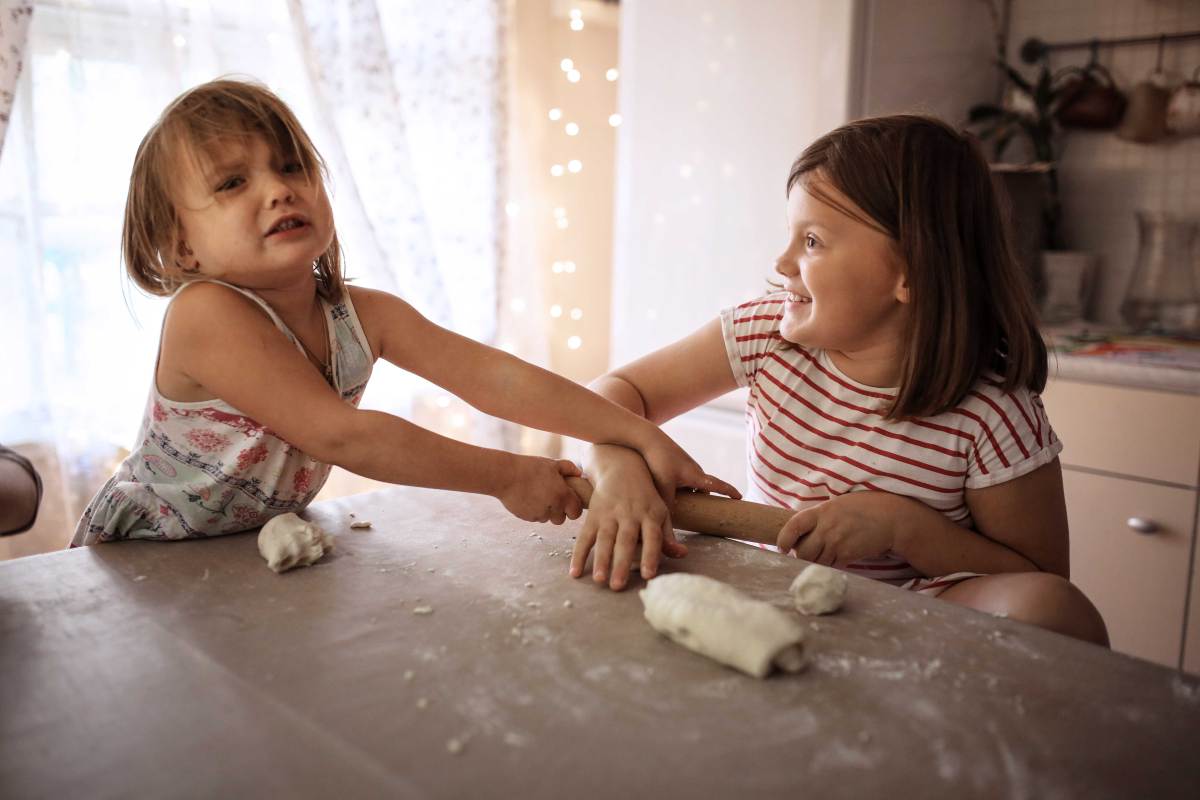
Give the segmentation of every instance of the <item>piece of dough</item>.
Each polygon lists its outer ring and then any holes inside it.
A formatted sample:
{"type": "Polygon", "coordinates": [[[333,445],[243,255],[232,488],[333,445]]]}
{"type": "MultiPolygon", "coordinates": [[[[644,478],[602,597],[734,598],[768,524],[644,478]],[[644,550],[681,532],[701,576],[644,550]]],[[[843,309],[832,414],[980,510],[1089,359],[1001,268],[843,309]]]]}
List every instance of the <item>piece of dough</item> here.
{"type": "Polygon", "coordinates": [[[796,608],[800,613],[808,615],[818,615],[831,613],[841,608],[848,586],[847,573],[818,564],[809,564],[793,581],[789,589],[796,608]]]}
{"type": "Polygon", "coordinates": [[[307,522],[292,512],[273,517],[262,527],[257,540],[259,552],[272,570],[278,573],[297,567],[312,565],[333,547],[333,539],[328,533],[314,523],[307,522]]]}
{"type": "Polygon", "coordinates": [[[653,628],[687,648],[756,677],[764,678],[775,666],[787,672],[799,672],[804,666],[802,623],[791,615],[767,603],[750,598],[731,586],[704,576],[684,574],[670,574],[654,578],[639,594],[644,606],[644,615],[653,628]]]}

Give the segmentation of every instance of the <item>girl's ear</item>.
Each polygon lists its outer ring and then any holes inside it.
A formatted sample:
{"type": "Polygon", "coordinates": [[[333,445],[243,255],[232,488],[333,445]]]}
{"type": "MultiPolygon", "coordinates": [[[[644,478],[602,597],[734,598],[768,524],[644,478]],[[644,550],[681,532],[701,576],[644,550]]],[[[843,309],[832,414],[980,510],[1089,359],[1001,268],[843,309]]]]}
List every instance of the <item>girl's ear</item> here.
{"type": "Polygon", "coordinates": [[[894,295],[898,302],[902,304],[908,304],[910,301],[910,293],[906,277],[902,273],[897,279],[894,295]]]}
{"type": "Polygon", "coordinates": [[[199,272],[200,266],[192,250],[184,239],[181,238],[177,245],[174,263],[175,267],[185,274],[193,274],[199,272]]]}

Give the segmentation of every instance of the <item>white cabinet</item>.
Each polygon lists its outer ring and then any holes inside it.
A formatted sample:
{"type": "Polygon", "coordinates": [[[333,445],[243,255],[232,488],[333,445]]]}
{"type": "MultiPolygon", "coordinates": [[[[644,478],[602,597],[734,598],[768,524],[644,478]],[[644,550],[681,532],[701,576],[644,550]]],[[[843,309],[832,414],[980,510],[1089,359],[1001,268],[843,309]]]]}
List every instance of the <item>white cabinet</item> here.
{"type": "Polygon", "coordinates": [[[1185,625],[1191,625],[1189,669],[1200,672],[1200,647],[1194,586],[1189,616],[1189,583],[1198,579],[1192,564],[1197,525],[1198,473],[1200,469],[1200,396],[1054,380],[1042,396],[1051,422],[1065,446],[1061,458],[1070,528],[1072,580],[1093,600],[1106,621],[1114,649],[1172,667],[1182,666],[1185,625]]]}

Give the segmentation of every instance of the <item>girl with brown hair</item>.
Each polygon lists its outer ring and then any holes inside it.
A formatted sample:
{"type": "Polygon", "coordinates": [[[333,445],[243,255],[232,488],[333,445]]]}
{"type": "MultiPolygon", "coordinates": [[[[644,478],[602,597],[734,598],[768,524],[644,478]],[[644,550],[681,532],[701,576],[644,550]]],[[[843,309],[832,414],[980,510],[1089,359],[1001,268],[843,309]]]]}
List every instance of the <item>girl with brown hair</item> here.
{"type": "MultiPolygon", "coordinates": [[[[1028,280],[1014,260],[987,165],[975,141],[933,118],[901,115],[852,122],[815,141],[793,164],[787,183],[788,242],[776,261],[777,291],[727,310],[686,338],[596,379],[594,390],[657,424],[740,386],[748,387],[748,498],[797,510],[778,535],[778,548],[798,557],[1106,645],[1104,622],[1086,597],[1068,581],[1068,530],[1058,454],[1061,448],[1038,397],[1047,377],[1047,353],[1037,328],[1028,280]]],[[[669,513],[641,459],[625,448],[594,446],[585,467],[596,489],[571,562],[571,575],[580,576],[594,547],[593,579],[623,589],[640,542],[642,577],[653,576],[661,552],[678,557],[687,551],[672,535],[669,513]]]]}
{"type": "Polygon", "coordinates": [[[122,243],[127,271],[141,289],[172,298],[163,325],[155,374],[136,448],[90,503],[76,529],[73,546],[121,538],[179,539],[244,531],[309,505],[334,464],[380,481],[490,494],[521,519],[559,523],[582,513],[580,501],[564,480],[579,473],[574,463],[477,447],[438,435],[392,415],[357,408],[376,358],[385,359],[453,392],[486,413],[568,436],[635,447],[661,481],[721,489],[659,428],[559,376],[432,324],[401,298],[345,284],[321,157],[287,105],[259,83],[219,79],[196,87],[175,100],[146,135],[134,160],[122,243]]]}

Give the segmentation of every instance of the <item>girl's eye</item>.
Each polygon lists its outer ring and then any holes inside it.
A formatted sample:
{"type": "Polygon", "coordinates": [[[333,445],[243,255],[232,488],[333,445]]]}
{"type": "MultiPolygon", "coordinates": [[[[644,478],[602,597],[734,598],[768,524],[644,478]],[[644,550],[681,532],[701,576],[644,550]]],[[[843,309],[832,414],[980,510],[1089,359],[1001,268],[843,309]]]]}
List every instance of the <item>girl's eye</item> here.
{"type": "Polygon", "coordinates": [[[303,165],[297,161],[288,162],[283,165],[282,171],[286,174],[294,174],[303,172],[303,165]]]}
{"type": "Polygon", "coordinates": [[[811,248],[816,247],[818,243],[814,236],[810,234],[805,236],[805,243],[806,247],[811,248]]]}
{"type": "Polygon", "coordinates": [[[244,179],[238,175],[227,179],[217,186],[217,191],[219,192],[232,190],[244,183],[244,179]]]}

